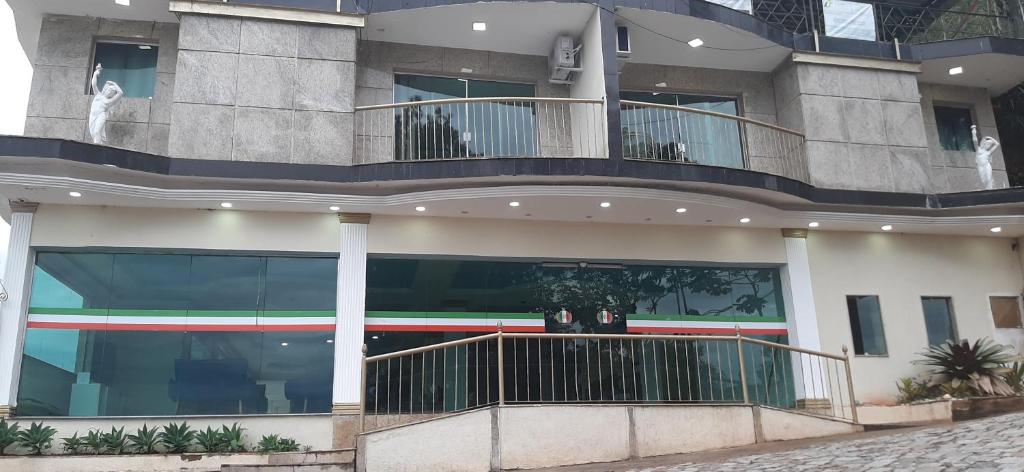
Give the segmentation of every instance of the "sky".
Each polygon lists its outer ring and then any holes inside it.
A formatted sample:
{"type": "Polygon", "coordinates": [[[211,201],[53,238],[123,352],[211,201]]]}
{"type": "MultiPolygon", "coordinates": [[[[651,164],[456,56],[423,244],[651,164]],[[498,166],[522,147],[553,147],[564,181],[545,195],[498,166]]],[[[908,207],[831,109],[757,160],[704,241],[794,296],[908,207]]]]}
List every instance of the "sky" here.
{"type": "MultiPolygon", "coordinates": [[[[0,125],[0,134],[9,135],[21,135],[23,132],[32,74],[32,69],[17,38],[15,24],[12,12],[6,0],[0,0],[0,66],[0,125]]],[[[0,278],[6,263],[6,258],[9,235],[9,227],[5,221],[0,218],[0,278]]]]}

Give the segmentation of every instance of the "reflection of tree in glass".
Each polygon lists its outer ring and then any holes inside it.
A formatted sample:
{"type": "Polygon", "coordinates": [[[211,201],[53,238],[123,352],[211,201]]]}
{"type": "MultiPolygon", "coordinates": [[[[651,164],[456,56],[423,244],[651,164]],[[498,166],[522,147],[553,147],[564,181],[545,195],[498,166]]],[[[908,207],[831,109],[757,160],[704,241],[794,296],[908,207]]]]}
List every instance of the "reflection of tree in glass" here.
{"type": "MultiPolygon", "coordinates": [[[[459,110],[462,105],[453,104],[448,106],[448,113],[443,113],[445,105],[408,106],[396,110],[395,121],[395,151],[400,160],[476,157],[477,155],[462,142],[462,132],[452,124],[452,109],[459,110]]],[[[413,96],[411,102],[423,101],[422,96],[413,96]]]]}

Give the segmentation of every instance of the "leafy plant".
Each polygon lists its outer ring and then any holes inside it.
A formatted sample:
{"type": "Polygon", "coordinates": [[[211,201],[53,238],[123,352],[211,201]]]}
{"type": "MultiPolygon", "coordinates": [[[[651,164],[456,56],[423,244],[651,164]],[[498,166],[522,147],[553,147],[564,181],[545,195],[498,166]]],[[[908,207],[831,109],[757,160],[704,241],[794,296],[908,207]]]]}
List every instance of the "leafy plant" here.
{"type": "Polygon", "coordinates": [[[1018,394],[1024,393],[1024,364],[1019,360],[1013,363],[1009,368],[1009,372],[1005,374],[1005,379],[1008,385],[1018,394]]]}
{"type": "Polygon", "coordinates": [[[110,454],[121,454],[126,448],[128,442],[128,438],[124,433],[124,428],[123,426],[119,429],[112,427],[110,432],[101,434],[101,440],[105,453],[110,454]]]}
{"type": "Polygon", "coordinates": [[[1004,346],[997,344],[986,338],[981,338],[972,344],[966,340],[959,342],[949,341],[931,347],[921,355],[926,359],[916,362],[934,367],[929,384],[930,388],[950,381],[955,389],[964,382],[972,393],[983,395],[1013,395],[1014,391],[1002,377],[1011,371],[1003,366],[1013,359],[1004,346]]]}
{"type": "Polygon", "coordinates": [[[223,443],[223,451],[235,453],[238,452],[244,452],[246,450],[243,437],[243,429],[236,422],[230,427],[223,425],[221,431],[221,436],[223,443]]]}
{"type": "Polygon", "coordinates": [[[970,396],[971,392],[967,383],[959,380],[953,380],[955,381],[948,382],[939,386],[940,393],[943,395],[948,395],[954,398],[964,398],[970,396]]]}
{"type": "Polygon", "coordinates": [[[77,454],[83,451],[86,445],[85,446],[84,438],[79,438],[77,432],[70,437],[62,438],[62,444],[63,450],[67,453],[73,454],[77,454]]]}
{"type": "Polygon", "coordinates": [[[4,455],[7,448],[18,441],[19,425],[17,422],[11,423],[7,423],[6,419],[0,418],[0,455],[4,455]]]}
{"type": "Polygon", "coordinates": [[[925,400],[933,397],[933,390],[929,387],[927,382],[907,377],[903,377],[897,383],[897,387],[899,392],[898,403],[911,403],[916,401],[925,400]]]}
{"type": "Polygon", "coordinates": [[[83,439],[83,441],[91,454],[101,454],[104,449],[104,444],[101,433],[96,430],[90,430],[83,439]]]}
{"type": "Polygon", "coordinates": [[[217,452],[221,452],[223,448],[223,439],[220,431],[211,428],[209,426],[204,430],[199,431],[195,436],[196,443],[206,452],[212,453],[217,452]]]}
{"type": "Polygon", "coordinates": [[[31,455],[40,455],[52,446],[53,439],[57,432],[53,427],[45,426],[41,423],[33,423],[28,428],[17,433],[17,441],[19,445],[29,449],[31,455]]]}
{"type": "Polygon", "coordinates": [[[278,434],[263,435],[262,437],[257,445],[257,451],[267,453],[284,452],[297,452],[299,449],[299,445],[294,439],[288,438],[281,438],[278,434]]]}
{"type": "Polygon", "coordinates": [[[149,429],[145,422],[143,427],[137,430],[136,434],[131,434],[126,437],[132,450],[137,453],[146,454],[152,454],[157,452],[157,445],[159,444],[157,428],[149,429]]]}
{"type": "Polygon", "coordinates": [[[187,452],[194,442],[196,437],[196,431],[187,425],[187,421],[180,424],[172,423],[163,427],[161,432],[157,434],[161,444],[171,453],[180,453],[187,452]]]}

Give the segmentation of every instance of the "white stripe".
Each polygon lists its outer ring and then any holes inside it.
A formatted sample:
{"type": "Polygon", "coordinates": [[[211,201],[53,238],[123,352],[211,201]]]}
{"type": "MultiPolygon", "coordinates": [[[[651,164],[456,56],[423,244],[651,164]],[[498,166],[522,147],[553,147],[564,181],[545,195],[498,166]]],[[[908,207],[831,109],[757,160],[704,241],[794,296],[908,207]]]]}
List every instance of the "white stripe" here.
{"type": "Polygon", "coordinates": [[[261,325],[273,325],[277,326],[282,325],[334,325],[336,321],[335,317],[261,317],[257,323],[261,325]]]}
{"type": "Polygon", "coordinates": [[[30,314],[27,321],[34,322],[69,323],[90,324],[106,324],[107,320],[106,316],[72,315],[60,315],[38,314],[30,314]]]}
{"type": "MultiPolygon", "coordinates": [[[[709,321],[665,321],[643,320],[631,320],[627,319],[627,327],[666,327],[670,328],[674,327],[687,328],[705,328],[724,329],[735,328],[737,323],[732,321],[711,322],[709,321]]],[[[741,329],[771,329],[786,330],[788,326],[784,322],[741,322],[739,324],[741,329]]]]}
{"type": "Polygon", "coordinates": [[[366,318],[365,323],[369,325],[426,325],[426,318],[366,318]]]}

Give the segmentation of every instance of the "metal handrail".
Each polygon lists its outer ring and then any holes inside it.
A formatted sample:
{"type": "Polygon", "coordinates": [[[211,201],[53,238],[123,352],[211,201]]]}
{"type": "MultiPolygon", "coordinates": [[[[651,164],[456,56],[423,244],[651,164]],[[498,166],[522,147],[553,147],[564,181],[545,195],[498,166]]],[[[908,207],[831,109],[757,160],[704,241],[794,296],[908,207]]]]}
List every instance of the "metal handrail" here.
{"type": "Polygon", "coordinates": [[[769,123],[740,116],[717,112],[681,106],[643,102],[628,100],[620,100],[620,104],[641,107],[662,109],[711,116],[771,129],[803,138],[806,136],[797,131],[769,123]]]}
{"type": "Polygon", "coordinates": [[[844,345],[842,356],[743,336],[738,325],[735,335],[673,335],[536,333],[505,333],[499,323],[494,333],[372,356],[363,351],[359,425],[365,432],[368,414],[373,416],[375,427],[387,426],[489,406],[514,404],[577,403],[592,404],[699,403],[763,405],[804,410],[825,416],[859,422],[848,351],[844,345]],[[372,412],[368,400],[371,365],[374,391],[372,412]],[[593,395],[592,370],[597,370],[598,396],[593,395]],[[507,381],[514,381],[512,392],[508,392],[507,381]],[[509,365],[509,350],[513,350],[513,362],[509,365]],[[534,394],[528,390],[535,379],[534,394]],[[593,343],[598,347],[591,360],[593,343]],[[607,399],[605,385],[612,391],[607,399]],[[696,377],[696,391],[690,375],[696,377]],[[471,395],[470,383],[477,392],[471,395]],[[571,370],[568,353],[572,354],[571,370]],[[490,361],[492,352],[497,362],[490,361]]]}
{"type": "Polygon", "coordinates": [[[441,99],[414,101],[354,107],[355,111],[359,111],[400,108],[411,106],[474,103],[491,102],[537,102],[560,103],[579,103],[602,104],[604,100],[598,99],[564,98],[546,97],[475,97],[471,98],[441,99]]]}

